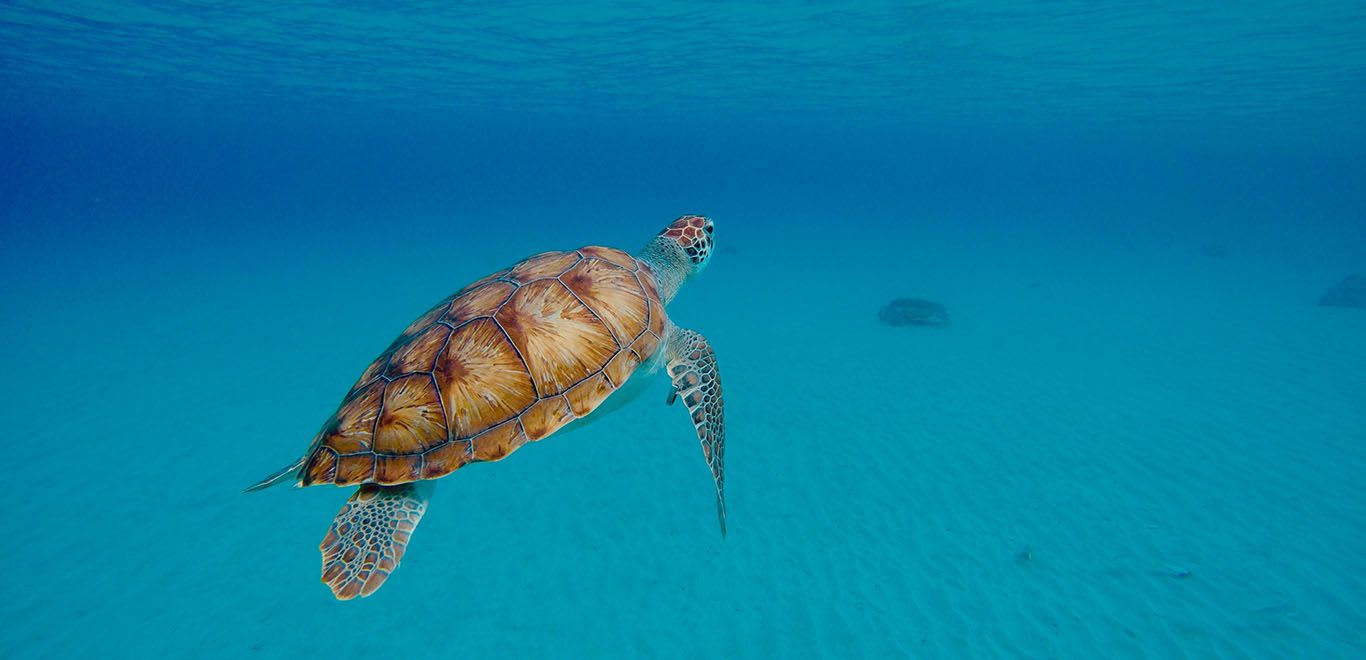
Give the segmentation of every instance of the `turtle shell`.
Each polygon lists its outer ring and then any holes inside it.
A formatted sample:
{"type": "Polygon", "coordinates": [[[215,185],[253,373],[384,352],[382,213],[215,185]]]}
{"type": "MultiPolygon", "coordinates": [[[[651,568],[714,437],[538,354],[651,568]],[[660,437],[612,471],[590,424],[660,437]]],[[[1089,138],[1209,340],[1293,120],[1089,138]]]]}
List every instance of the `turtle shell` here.
{"type": "Polygon", "coordinates": [[[646,265],[620,250],[592,246],[573,251],[542,253],[482,279],[446,299],[417,319],[367,368],[316,437],[299,476],[301,485],[378,483],[388,485],[441,477],[471,462],[500,460],[527,442],[545,438],[573,419],[588,415],[659,348],[666,324],[654,275],[646,265]]]}

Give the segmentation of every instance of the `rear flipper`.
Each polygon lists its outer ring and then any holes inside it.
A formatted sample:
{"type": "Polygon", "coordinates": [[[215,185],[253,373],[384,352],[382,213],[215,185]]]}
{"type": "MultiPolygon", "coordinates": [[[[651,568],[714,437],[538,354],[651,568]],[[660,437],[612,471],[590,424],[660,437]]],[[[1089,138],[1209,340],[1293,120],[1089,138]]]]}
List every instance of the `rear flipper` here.
{"type": "Polygon", "coordinates": [[[418,482],[393,486],[363,485],[340,511],[319,547],[322,553],[322,581],[328,584],[337,599],[342,600],[369,596],[380,587],[400,563],[411,534],[424,514],[432,488],[432,482],[418,482]]]}

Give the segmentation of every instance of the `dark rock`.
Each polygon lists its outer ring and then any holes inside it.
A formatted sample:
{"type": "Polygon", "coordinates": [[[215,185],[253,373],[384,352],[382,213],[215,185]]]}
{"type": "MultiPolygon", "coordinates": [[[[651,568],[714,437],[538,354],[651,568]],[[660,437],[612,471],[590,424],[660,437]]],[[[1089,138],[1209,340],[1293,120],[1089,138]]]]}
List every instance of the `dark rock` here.
{"type": "Polygon", "coordinates": [[[1350,307],[1366,309],[1366,275],[1354,274],[1348,276],[1327,291],[1320,299],[1319,304],[1323,306],[1331,306],[1350,307]]]}
{"type": "Polygon", "coordinates": [[[883,323],[894,326],[904,326],[908,325],[940,327],[946,325],[949,320],[947,308],[940,304],[925,300],[912,298],[900,298],[892,301],[879,311],[879,320],[883,323]]]}
{"type": "Polygon", "coordinates": [[[1168,564],[1164,564],[1161,570],[1161,574],[1174,579],[1190,579],[1193,575],[1193,571],[1186,567],[1168,564]]]}

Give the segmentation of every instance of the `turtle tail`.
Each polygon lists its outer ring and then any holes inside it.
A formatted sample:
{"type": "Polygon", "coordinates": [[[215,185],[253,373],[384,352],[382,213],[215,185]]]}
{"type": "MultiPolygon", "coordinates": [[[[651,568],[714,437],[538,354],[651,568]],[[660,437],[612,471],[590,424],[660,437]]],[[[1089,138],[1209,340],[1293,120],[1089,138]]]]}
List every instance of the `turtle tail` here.
{"type": "Polygon", "coordinates": [[[297,474],[304,464],[305,458],[303,456],[293,463],[281,469],[255,484],[245,489],[243,492],[253,492],[265,489],[297,474]]]}

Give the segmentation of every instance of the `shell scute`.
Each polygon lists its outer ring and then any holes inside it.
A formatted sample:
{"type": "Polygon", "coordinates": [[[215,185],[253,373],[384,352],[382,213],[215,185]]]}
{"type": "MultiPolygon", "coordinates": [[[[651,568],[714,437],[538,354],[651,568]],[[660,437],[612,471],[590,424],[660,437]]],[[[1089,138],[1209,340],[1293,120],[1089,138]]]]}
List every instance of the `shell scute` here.
{"type": "Polygon", "coordinates": [[[647,299],[649,309],[648,330],[656,336],[656,339],[662,338],[665,333],[665,321],[666,317],[662,306],[657,299],[647,299]]]}
{"type": "Polygon", "coordinates": [[[389,383],[386,389],[381,412],[376,428],[372,448],[376,453],[394,455],[420,453],[445,441],[447,436],[445,417],[432,377],[426,373],[402,377],[389,383]]]}
{"type": "Polygon", "coordinates": [[[422,479],[431,479],[443,476],[471,462],[471,458],[467,441],[453,440],[445,443],[427,452],[424,456],[422,479]]]}
{"type": "Polygon", "coordinates": [[[375,471],[375,482],[385,485],[401,484],[422,479],[422,457],[413,455],[395,456],[380,455],[376,458],[375,471]]]}
{"type": "Polygon", "coordinates": [[[468,438],[512,417],[532,404],[537,399],[534,385],[517,350],[496,322],[491,319],[478,319],[456,330],[437,361],[434,375],[441,391],[452,438],[468,438]]]}
{"type": "Polygon", "coordinates": [[[460,290],[455,297],[459,297],[475,290],[491,282],[505,278],[508,274],[510,269],[502,269],[469,284],[460,290]]]}
{"type": "Polygon", "coordinates": [[[305,484],[320,483],[330,483],[334,481],[338,462],[337,453],[330,449],[325,447],[315,453],[304,469],[303,480],[305,484]]]}
{"type": "Polygon", "coordinates": [[[495,461],[500,460],[510,454],[528,441],[519,420],[513,419],[476,436],[472,441],[472,458],[476,461],[495,461]]]}
{"type": "Polygon", "coordinates": [[[491,315],[510,298],[518,285],[509,282],[495,281],[484,285],[461,295],[454,300],[448,312],[441,319],[454,327],[473,319],[491,315]]]}
{"type": "Polygon", "coordinates": [[[638,268],[638,263],[636,259],[623,251],[613,248],[598,246],[587,246],[578,251],[584,255],[607,261],[632,272],[638,268]]]}
{"type": "Polygon", "coordinates": [[[638,280],[646,295],[652,301],[656,301],[660,300],[657,285],[653,271],[649,268],[642,265],[637,271],[638,280]]]}
{"type": "Polygon", "coordinates": [[[603,372],[614,386],[619,386],[624,383],[641,363],[641,358],[631,348],[621,351],[609,361],[603,372]]]}
{"type": "Polygon", "coordinates": [[[370,450],[373,431],[378,411],[379,403],[383,396],[387,383],[381,380],[372,383],[349,396],[335,414],[323,431],[321,445],[329,448],[339,454],[347,454],[370,450]]]}
{"type": "Polygon", "coordinates": [[[369,452],[357,454],[339,456],[335,474],[335,483],[339,485],[352,485],[371,481],[374,473],[375,455],[369,452]]]}
{"type": "Polygon", "coordinates": [[[439,303],[410,324],[400,335],[391,346],[391,350],[396,350],[398,346],[419,333],[434,323],[445,314],[455,296],[450,296],[439,303]]]}
{"type": "Polygon", "coordinates": [[[439,324],[433,324],[409,340],[394,352],[385,371],[385,376],[394,377],[410,374],[430,372],[436,357],[451,332],[451,327],[439,324]]]}
{"type": "Polygon", "coordinates": [[[577,252],[546,252],[524,260],[512,268],[506,277],[524,284],[541,279],[557,277],[579,261],[581,257],[577,252]]]}
{"type": "Polygon", "coordinates": [[[614,391],[605,374],[601,372],[590,376],[566,391],[565,398],[569,403],[571,410],[576,417],[585,417],[614,391]]]}
{"type": "Polygon", "coordinates": [[[606,326],[558,280],[545,280],[522,286],[499,312],[496,317],[524,359],[540,396],[559,394],[581,380],[601,369],[619,349],[606,326]]]}
{"type": "Polygon", "coordinates": [[[574,414],[567,400],[562,396],[555,396],[540,400],[524,413],[520,417],[527,438],[531,441],[536,441],[548,436],[570,421],[574,419],[574,414]]]}
{"type": "Polygon", "coordinates": [[[618,344],[628,342],[640,333],[647,323],[649,306],[635,274],[600,259],[590,258],[581,261],[560,276],[560,281],[606,324],[618,344]]]}
{"type": "Polygon", "coordinates": [[[382,353],[373,361],[366,368],[348,393],[347,397],[348,399],[361,389],[376,382],[386,369],[393,351],[387,350],[382,353]]]}
{"type": "Polygon", "coordinates": [[[642,361],[647,359],[654,354],[661,342],[658,336],[651,332],[645,332],[631,345],[630,350],[640,357],[642,361]]]}

